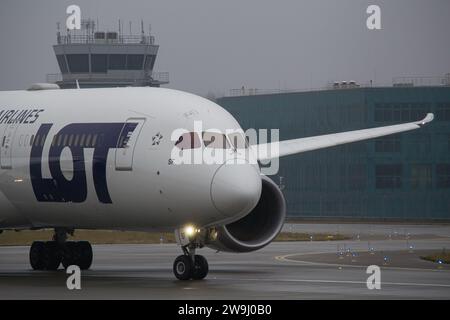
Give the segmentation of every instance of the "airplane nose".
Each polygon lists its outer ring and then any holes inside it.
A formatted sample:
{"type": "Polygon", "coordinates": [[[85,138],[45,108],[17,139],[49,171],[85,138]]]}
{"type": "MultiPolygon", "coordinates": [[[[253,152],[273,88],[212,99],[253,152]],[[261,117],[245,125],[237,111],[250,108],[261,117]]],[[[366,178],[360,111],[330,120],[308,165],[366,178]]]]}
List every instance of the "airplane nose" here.
{"type": "Polygon", "coordinates": [[[259,200],[261,195],[262,184],[260,175],[256,168],[249,164],[237,164],[225,163],[216,171],[211,184],[211,198],[214,205],[219,212],[227,216],[234,216],[247,214],[255,207],[259,200]]]}

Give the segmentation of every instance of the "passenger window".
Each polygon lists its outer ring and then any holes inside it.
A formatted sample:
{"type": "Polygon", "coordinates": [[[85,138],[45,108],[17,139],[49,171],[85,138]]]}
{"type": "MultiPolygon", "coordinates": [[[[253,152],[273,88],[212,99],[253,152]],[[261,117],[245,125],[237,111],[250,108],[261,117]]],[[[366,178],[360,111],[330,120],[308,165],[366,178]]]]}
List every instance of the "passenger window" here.
{"type": "Polygon", "coordinates": [[[205,147],[217,149],[226,149],[230,148],[230,146],[228,140],[227,140],[225,135],[220,133],[214,132],[203,132],[203,140],[205,147]]]}
{"type": "Polygon", "coordinates": [[[246,140],[242,134],[237,132],[238,133],[233,133],[228,135],[229,138],[234,149],[244,149],[248,148],[248,145],[246,140]]]}
{"type": "Polygon", "coordinates": [[[69,135],[68,146],[71,147],[72,145],[72,144],[74,136],[75,135],[71,134],[69,135]]]}
{"type": "Polygon", "coordinates": [[[77,135],[76,133],[74,143],[74,147],[77,147],[78,146],[78,142],[80,137],[78,133],[77,135]]]}
{"type": "Polygon", "coordinates": [[[80,147],[84,147],[85,137],[86,137],[85,134],[82,134],[81,136],[80,143],[80,147]]]}
{"type": "Polygon", "coordinates": [[[86,146],[87,148],[90,147],[91,139],[92,138],[91,134],[88,134],[86,140],[86,146]]]}
{"type": "Polygon", "coordinates": [[[60,147],[62,143],[62,135],[59,135],[58,138],[57,142],[57,146],[60,147]]]}
{"type": "Polygon", "coordinates": [[[4,147],[5,146],[6,136],[4,136],[2,142],[2,147],[4,147]]]}
{"type": "Polygon", "coordinates": [[[94,134],[96,135],[93,135],[92,143],[91,145],[92,147],[96,147],[98,136],[98,134],[94,134]]]}
{"type": "Polygon", "coordinates": [[[33,134],[30,139],[30,146],[33,146],[34,141],[35,137],[33,134]]]}
{"type": "Polygon", "coordinates": [[[198,136],[195,132],[189,132],[180,136],[176,143],[175,144],[178,148],[182,150],[187,149],[191,149],[200,148],[201,146],[201,142],[198,136]]]}
{"type": "Polygon", "coordinates": [[[36,135],[34,142],[34,145],[37,146],[39,145],[40,135],[36,135]]]}
{"type": "Polygon", "coordinates": [[[68,139],[68,135],[66,134],[64,134],[63,145],[61,146],[65,146],[63,147],[67,146],[68,139]]]}
{"type": "Polygon", "coordinates": [[[41,142],[41,146],[43,147],[45,143],[46,137],[46,135],[44,135],[40,138],[42,139],[41,142]]]}

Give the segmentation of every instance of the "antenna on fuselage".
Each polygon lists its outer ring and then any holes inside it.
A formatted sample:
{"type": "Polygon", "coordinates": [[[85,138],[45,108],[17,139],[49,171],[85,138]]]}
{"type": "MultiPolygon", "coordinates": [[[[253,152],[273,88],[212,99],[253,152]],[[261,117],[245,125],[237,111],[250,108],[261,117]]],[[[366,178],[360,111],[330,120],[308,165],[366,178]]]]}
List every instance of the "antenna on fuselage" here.
{"type": "Polygon", "coordinates": [[[80,87],[78,79],[76,79],[76,85],[77,89],[80,89],[80,87]]]}

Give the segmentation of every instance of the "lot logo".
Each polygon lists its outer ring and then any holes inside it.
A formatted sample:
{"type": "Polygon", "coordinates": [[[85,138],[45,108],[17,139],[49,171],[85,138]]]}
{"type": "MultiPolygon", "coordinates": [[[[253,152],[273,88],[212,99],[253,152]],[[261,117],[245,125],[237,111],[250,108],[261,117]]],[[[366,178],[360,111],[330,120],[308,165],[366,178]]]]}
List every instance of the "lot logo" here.
{"type": "Polygon", "coordinates": [[[367,280],[366,284],[368,289],[371,290],[375,289],[380,290],[381,288],[381,270],[379,266],[375,265],[371,265],[367,267],[366,273],[370,275],[367,280]]]}
{"type": "Polygon", "coordinates": [[[371,5],[367,7],[366,13],[370,15],[367,19],[366,21],[366,25],[369,30],[380,30],[381,28],[381,10],[379,6],[377,5],[371,5]]]}
{"type": "Polygon", "coordinates": [[[79,6],[75,5],[71,5],[67,7],[66,12],[69,15],[66,21],[66,26],[68,30],[80,30],[81,28],[81,10],[79,6]]]}
{"type": "Polygon", "coordinates": [[[84,150],[89,149],[93,150],[92,171],[95,190],[99,201],[103,203],[112,203],[108,189],[106,177],[106,166],[109,149],[125,149],[129,140],[138,123],[76,123],[65,126],[53,137],[49,150],[48,157],[43,156],[44,149],[52,124],[42,124],[35,137],[30,156],[30,171],[32,187],[37,200],[41,202],[71,202],[80,203],[85,201],[87,197],[87,183],[84,150]],[[73,169],[73,176],[70,180],[66,178],[61,167],[61,155],[65,149],[71,152],[72,160],[63,159],[65,162],[72,161],[73,169]],[[43,178],[42,167],[44,157],[48,162],[51,178],[43,178]]]}

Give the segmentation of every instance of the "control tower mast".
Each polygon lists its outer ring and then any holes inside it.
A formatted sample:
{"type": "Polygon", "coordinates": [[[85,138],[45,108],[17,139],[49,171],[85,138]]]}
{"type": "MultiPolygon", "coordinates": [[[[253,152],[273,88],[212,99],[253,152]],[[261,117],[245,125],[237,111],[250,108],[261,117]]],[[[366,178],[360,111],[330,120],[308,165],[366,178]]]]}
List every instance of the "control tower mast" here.
{"type": "Polygon", "coordinates": [[[47,82],[58,84],[62,88],[76,88],[78,83],[81,88],[115,87],[132,86],[147,86],[158,87],[169,82],[169,76],[167,72],[155,73],[153,70],[159,47],[155,42],[155,37],[144,32],[143,23],[141,23],[141,34],[137,35],[130,34],[125,36],[119,20],[119,31],[99,31],[94,20],[83,20],[81,30],[67,30],[65,34],[61,33],[58,23],[57,42],[53,47],[60,70],[60,74],[47,74],[47,82]]]}

